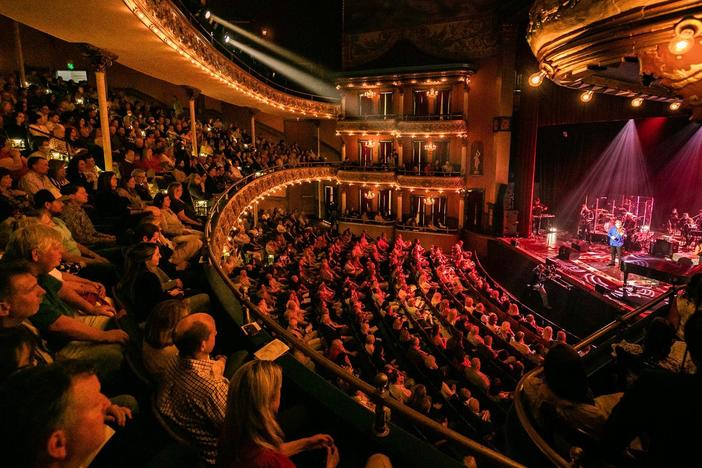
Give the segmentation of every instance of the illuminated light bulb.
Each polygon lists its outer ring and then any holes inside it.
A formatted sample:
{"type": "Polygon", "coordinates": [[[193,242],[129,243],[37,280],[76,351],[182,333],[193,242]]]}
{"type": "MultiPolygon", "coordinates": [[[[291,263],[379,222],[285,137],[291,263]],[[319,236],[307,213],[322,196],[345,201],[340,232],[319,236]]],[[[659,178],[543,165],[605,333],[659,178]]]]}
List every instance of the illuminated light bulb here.
{"type": "Polygon", "coordinates": [[[227,45],[230,42],[231,38],[228,34],[224,36],[224,41],[227,45]]]}
{"type": "Polygon", "coordinates": [[[542,70],[531,75],[528,80],[529,85],[533,87],[537,87],[541,85],[546,75],[542,70]]]}
{"type": "Polygon", "coordinates": [[[671,40],[668,46],[670,52],[676,55],[681,55],[686,53],[694,46],[694,42],[695,30],[691,28],[684,28],[671,40]]]}
{"type": "Polygon", "coordinates": [[[669,105],[669,109],[672,111],[676,111],[680,109],[681,107],[681,103],[678,101],[674,102],[673,102],[669,105]]]}
{"type": "Polygon", "coordinates": [[[589,103],[593,98],[594,93],[590,90],[587,90],[580,95],[580,101],[584,103],[589,103]]]}
{"type": "Polygon", "coordinates": [[[631,106],[635,108],[641,107],[644,101],[645,100],[641,97],[637,97],[631,100],[631,106]]]}
{"type": "Polygon", "coordinates": [[[211,11],[209,10],[208,9],[205,13],[205,19],[210,19],[211,15],[211,11]]]}

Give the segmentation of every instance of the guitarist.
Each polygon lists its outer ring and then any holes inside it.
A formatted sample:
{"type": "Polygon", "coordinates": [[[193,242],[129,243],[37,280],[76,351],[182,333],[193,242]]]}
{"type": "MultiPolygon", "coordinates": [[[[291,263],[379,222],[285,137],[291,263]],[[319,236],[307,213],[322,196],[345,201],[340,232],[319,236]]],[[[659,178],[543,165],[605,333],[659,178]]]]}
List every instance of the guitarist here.
{"type": "Polygon", "coordinates": [[[622,247],[624,244],[625,231],[622,227],[622,221],[618,219],[615,222],[614,226],[611,227],[608,232],[609,243],[611,255],[611,260],[608,266],[614,266],[616,257],[618,256],[621,265],[622,253],[622,247]]]}

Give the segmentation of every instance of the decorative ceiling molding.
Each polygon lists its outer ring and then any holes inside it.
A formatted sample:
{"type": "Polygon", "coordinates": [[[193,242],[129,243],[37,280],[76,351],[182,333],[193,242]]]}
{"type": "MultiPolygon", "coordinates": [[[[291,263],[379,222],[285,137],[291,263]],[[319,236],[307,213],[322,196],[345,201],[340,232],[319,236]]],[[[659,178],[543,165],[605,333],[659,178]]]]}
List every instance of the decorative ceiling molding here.
{"type": "Polygon", "coordinates": [[[636,95],[649,99],[672,102],[683,100],[685,105],[692,108],[695,116],[702,119],[702,45],[698,20],[702,19],[702,3],[698,0],[537,0],[531,8],[527,39],[538,61],[542,74],[560,85],[580,89],[599,85],[613,94],[636,95]],[[624,61],[640,62],[640,77],[632,77],[631,81],[618,77],[608,76],[607,68],[617,66],[624,61]],[[690,49],[676,55],[668,50],[680,36],[680,24],[685,19],[693,25],[690,49]]]}
{"type": "Polygon", "coordinates": [[[176,6],[168,0],[123,0],[129,9],[157,36],[169,47],[214,78],[233,89],[254,99],[262,105],[269,106],[301,116],[320,118],[335,118],[340,108],[338,104],[319,102],[301,98],[277,90],[259,80],[235,64],[221,53],[208,41],[204,39],[202,35],[176,6]]]}

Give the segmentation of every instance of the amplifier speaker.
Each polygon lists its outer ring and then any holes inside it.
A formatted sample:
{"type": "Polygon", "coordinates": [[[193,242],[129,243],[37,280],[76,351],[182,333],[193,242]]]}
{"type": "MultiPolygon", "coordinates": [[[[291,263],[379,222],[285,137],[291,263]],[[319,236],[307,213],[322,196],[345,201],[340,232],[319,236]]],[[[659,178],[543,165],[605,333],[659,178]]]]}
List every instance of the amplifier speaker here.
{"type": "Polygon", "coordinates": [[[658,257],[667,257],[672,258],[674,252],[677,252],[678,248],[678,244],[669,241],[665,239],[657,239],[651,248],[651,255],[658,257]]]}
{"type": "Polygon", "coordinates": [[[562,260],[572,261],[578,259],[580,255],[580,252],[564,244],[559,249],[558,258],[562,260]]]}
{"type": "Polygon", "coordinates": [[[575,250],[579,252],[587,252],[589,249],[589,244],[587,241],[581,240],[576,240],[574,241],[573,241],[571,247],[575,250]]]}

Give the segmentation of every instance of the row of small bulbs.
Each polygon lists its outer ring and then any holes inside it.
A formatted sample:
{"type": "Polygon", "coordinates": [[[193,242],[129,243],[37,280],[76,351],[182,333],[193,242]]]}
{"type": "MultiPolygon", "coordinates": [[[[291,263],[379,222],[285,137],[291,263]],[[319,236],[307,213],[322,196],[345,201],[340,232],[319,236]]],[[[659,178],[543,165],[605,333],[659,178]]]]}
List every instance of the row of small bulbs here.
{"type": "MultiPolygon", "coordinates": [[[[541,85],[546,75],[546,74],[543,70],[530,75],[528,82],[530,86],[537,87],[541,85]]],[[[594,90],[586,90],[581,93],[579,97],[580,101],[584,103],[588,103],[592,101],[594,97],[594,90]]],[[[635,108],[638,108],[642,106],[644,102],[644,97],[636,96],[630,100],[630,105],[635,108]]],[[[670,103],[669,108],[672,111],[678,111],[681,107],[681,101],[675,101],[670,103]]]]}

